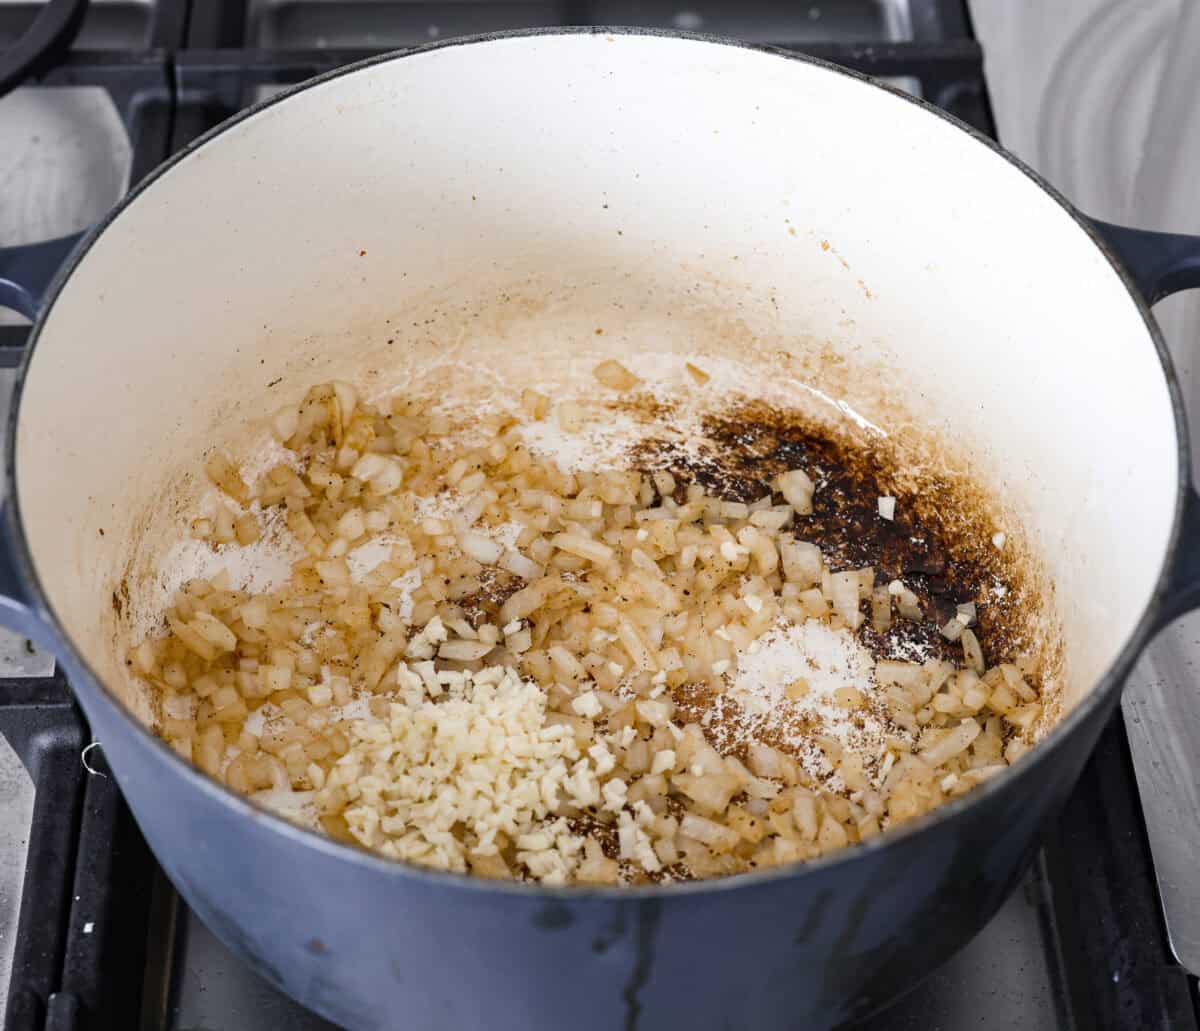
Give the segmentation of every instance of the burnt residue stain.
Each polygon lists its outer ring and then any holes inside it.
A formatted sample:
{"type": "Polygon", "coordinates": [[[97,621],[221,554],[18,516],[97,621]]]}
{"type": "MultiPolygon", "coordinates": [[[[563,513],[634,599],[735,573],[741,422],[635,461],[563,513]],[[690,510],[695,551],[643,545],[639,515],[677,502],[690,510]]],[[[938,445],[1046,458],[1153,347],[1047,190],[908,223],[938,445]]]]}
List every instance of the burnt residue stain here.
{"type": "Polygon", "coordinates": [[[531,922],[534,927],[540,930],[555,932],[567,929],[574,924],[574,918],[568,907],[560,901],[550,901],[534,912],[531,922]]]}
{"type": "Polygon", "coordinates": [[[626,911],[624,906],[620,906],[616,910],[611,921],[592,942],[592,951],[598,955],[603,955],[618,941],[624,936],[627,924],[626,919],[626,911]]]}
{"type": "Polygon", "coordinates": [[[130,592],[127,578],[123,577],[119,583],[117,590],[114,590],[111,595],[111,601],[112,607],[119,619],[122,616],[130,601],[130,592]]]}
{"type": "Polygon", "coordinates": [[[308,940],[305,944],[305,950],[314,955],[323,955],[328,952],[328,948],[321,939],[315,937],[308,940]]]}
{"type": "Polygon", "coordinates": [[[829,893],[820,895],[807,913],[801,926],[793,933],[793,944],[800,946],[811,946],[817,932],[821,927],[832,899],[829,893]]]}
{"type": "MultiPolygon", "coordinates": [[[[843,1005],[848,996],[852,995],[858,974],[853,969],[853,964],[836,961],[841,957],[855,957],[869,969],[878,967],[882,954],[904,948],[906,943],[902,931],[898,939],[870,947],[864,946],[865,930],[875,900],[887,897],[888,885],[882,883],[873,886],[875,890],[861,890],[852,900],[843,918],[828,930],[833,934],[828,946],[828,954],[833,961],[826,964],[819,992],[819,1002],[831,1008],[843,1005]]],[[[890,872],[884,875],[890,881],[890,872]]]]}
{"type": "MultiPolygon", "coordinates": [[[[877,586],[899,579],[919,597],[925,618],[917,622],[895,619],[887,633],[877,635],[867,621],[861,632],[862,643],[876,655],[897,658],[940,657],[961,661],[961,646],[946,641],[938,631],[954,614],[959,603],[977,602],[977,634],[989,664],[1014,658],[1026,645],[1020,575],[991,543],[992,529],[975,498],[961,485],[930,475],[915,491],[886,447],[867,439],[853,439],[807,417],[757,401],[746,399],[702,418],[703,440],[646,439],[632,450],[634,465],[644,471],[668,469],[678,482],[676,501],[683,502],[687,485],[696,483],[723,500],[751,503],[771,494],[776,505],[784,500],[771,486],[780,473],[800,467],[816,483],[812,514],[797,518],[791,529],[798,538],[818,544],[833,572],[872,566],[877,586]],[[879,498],[896,497],[895,519],[888,520],[879,515],[879,498]]],[[[663,413],[638,406],[641,417],[661,418],[663,413]]]]}
{"type": "MultiPolygon", "coordinates": [[[[680,722],[699,724],[706,739],[721,755],[734,757],[743,762],[748,762],[750,741],[758,741],[790,754],[796,753],[794,741],[798,736],[810,739],[825,732],[824,724],[815,714],[803,711],[791,714],[787,720],[775,722],[749,715],[730,694],[707,684],[689,682],[670,690],[680,722]]],[[[860,713],[850,715],[851,723],[861,727],[864,721],[860,713]]]]}
{"type": "MultiPolygon", "coordinates": [[[[607,858],[615,860],[619,863],[622,882],[635,885],[666,883],[691,879],[692,875],[684,863],[676,863],[654,872],[647,871],[640,865],[621,858],[616,822],[606,814],[598,815],[581,810],[567,819],[572,834],[596,841],[607,858]]],[[[670,797],[667,802],[668,814],[679,819],[683,813],[682,802],[670,797]]]]}
{"type": "Polygon", "coordinates": [[[654,965],[657,929],[661,919],[661,902],[656,899],[648,899],[638,904],[637,915],[635,964],[630,978],[623,991],[626,1012],[624,1025],[625,1031],[637,1031],[643,1010],[641,992],[649,981],[654,965]]]}
{"type": "Polygon", "coordinates": [[[572,833],[596,841],[607,858],[617,859],[619,855],[619,844],[615,821],[587,811],[582,810],[568,818],[568,824],[572,833]]]}

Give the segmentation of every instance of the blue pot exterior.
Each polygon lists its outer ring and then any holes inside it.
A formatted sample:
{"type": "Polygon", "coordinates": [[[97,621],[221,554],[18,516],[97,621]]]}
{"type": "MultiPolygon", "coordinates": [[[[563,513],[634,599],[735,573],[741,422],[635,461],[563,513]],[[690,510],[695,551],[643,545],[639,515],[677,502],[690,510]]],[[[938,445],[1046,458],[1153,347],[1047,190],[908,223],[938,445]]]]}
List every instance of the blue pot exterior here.
{"type": "Polygon", "coordinates": [[[152,850],[187,903],[222,940],[271,983],[334,1022],[356,1031],[402,1027],[416,1031],[649,1029],[826,1028],[869,1013],[905,991],[975,936],[1013,889],[1036,850],[1039,829],[1064,803],[1117,700],[1116,690],[1069,734],[1024,759],[1001,786],[926,828],[812,867],[650,893],[518,890],[486,881],[430,874],[357,853],[286,825],[179,763],[126,714],[83,668],[69,668],[71,680],[116,778],[152,850]]]}

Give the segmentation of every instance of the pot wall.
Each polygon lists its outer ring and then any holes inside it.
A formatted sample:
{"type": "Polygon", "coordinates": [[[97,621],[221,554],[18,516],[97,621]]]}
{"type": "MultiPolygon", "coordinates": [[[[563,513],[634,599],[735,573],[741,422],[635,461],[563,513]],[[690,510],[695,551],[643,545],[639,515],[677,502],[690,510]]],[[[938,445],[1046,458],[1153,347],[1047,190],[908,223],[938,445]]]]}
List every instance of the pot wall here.
{"type": "Polygon", "coordinates": [[[134,567],[183,534],[200,453],[321,378],[336,373],[380,389],[437,359],[513,367],[532,362],[569,372],[603,317],[609,353],[674,345],[644,331],[691,315],[698,349],[736,353],[752,337],[788,355],[785,372],[804,382],[841,368],[833,396],[893,435],[916,423],[945,442],[949,461],[971,464],[1028,533],[1057,594],[1071,690],[1078,697],[1112,661],[1147,603],[1165,552],[1176,489],[1174,422],[1162,370],[1139,311],[1106,259],[1066,211],[1016,168],[948,122],[847,74],[745,48],[667,36],[517,36],[435,49],[338,75],[240,121],[154,179],[95,241],[44,319],[26,381],[17,433],[17,490],[34,560],[53,609],[111,686],[123,684],[123,639],[109,600],[134,567]],[[704,323],[702,312],[718,310],[734,331],[704,323]]]}

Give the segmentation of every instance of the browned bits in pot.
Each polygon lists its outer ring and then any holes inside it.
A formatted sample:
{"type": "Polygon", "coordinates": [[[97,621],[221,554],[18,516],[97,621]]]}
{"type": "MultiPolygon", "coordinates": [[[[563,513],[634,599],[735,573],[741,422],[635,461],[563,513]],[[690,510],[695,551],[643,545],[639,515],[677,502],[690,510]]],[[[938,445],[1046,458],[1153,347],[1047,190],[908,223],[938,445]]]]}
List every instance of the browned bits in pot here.
{"type": "MultiPolygon", "coordinates": [[[[484,876],[562,882],[633,883],[725,875],[801,860],[858,842],[929,810],[997,773],[1029,747],[1044,716],[1035,667],[1022,657],[1001,552],[945,521],[954,493],[908,494],[876,455],[848,448],[795,414],[741,401],[706,416],[697,436],[643,433],[613,465],[560,464],[545,442],[596,433],[597,406],[526,389],[499,414],[457,423],[416,398],[399,398],[384,410],[363,402],[349,384],[328,382],[273,417],[274,434],[292,455],[249,487],[228,457],[214,454],[205,467],[226,500],[194,517],[189,532],[223,550],[282,541],[293,556],[288,580],[255,594],[223,574],[185,585],[166,614],[167,635],[136,644],[131,665],[162,694],[161,735],[206,772],[288,816],[397,859],[484,876]]],[[[598,410],[603,425],[626,413],[668,427],[672,405],[642,392],[643,380],[617,361],[596,366],[596,380],[623,396],[598,410]]],[[[709,374],[689,363],[686,371],[698,388],[709,374]]]]}

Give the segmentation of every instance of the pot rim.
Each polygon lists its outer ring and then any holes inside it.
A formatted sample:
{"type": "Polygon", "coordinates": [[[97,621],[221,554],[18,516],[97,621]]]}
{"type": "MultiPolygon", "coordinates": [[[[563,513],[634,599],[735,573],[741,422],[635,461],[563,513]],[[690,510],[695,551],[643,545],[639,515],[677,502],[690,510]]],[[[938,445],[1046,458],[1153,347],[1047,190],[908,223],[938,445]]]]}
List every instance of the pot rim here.
{"type": "Polygon", "coordinates": [[[112,707],[187,783],[246,819],[260,821],[300,846],[319,849],[348,863],[369,868],[384,876],[405,877],[434,886],[489,892],[530,899],[643,901],[759,887],[868,860],[873,854],[932,831],[1037,770],[1121,687],[1132,665],[1156,630],[1155,614],[1161,606],[1180,543],[1183,507],[1190,481],[1190,441],[1178,377],[1161,332],[1146,301],[1119,260],[1089,221],[1050,183],[996,141],[937,106],[854,70],[802,53],[710,34],[645,27],[569,26],[512,30],[456,37],[368,57],[295,84],[234,114],[165,160],[121,198],[86,235],[54,277],[18,367],[7,424],[4,463],[14,565],[31,610],[53,643],[53,651],[83,675],[80,688],[95,687],[102,704],[112,707]],[[338,841],[317,830],[294,824],[198,770],[158,737],[113,694],[61,626],[38,577],[22,523],[17,485],[16,442],[24,385],[40,336],[63,289],[96,240],[144,191],[202,147],[261,112],[311,88],[378,65],[444,49],[518,39],[582,35],[654,37],[747,50],[790,61],[798,61],[853,80],[911,104],[953,126],[1014,167],[1057,203],[1108,260],[1137,308],[1161,364],[1171,402],[1177,439],[1177,486],[1172,528],[1151,599],[1112,664],[1079,702],[1019,762],[966,793],[897,828],[863,842],[810,860],[742,874],[663,885],[625,886],[561,885],[492,880],[474,875],[435,870],[392,860],[338,841]]]}

